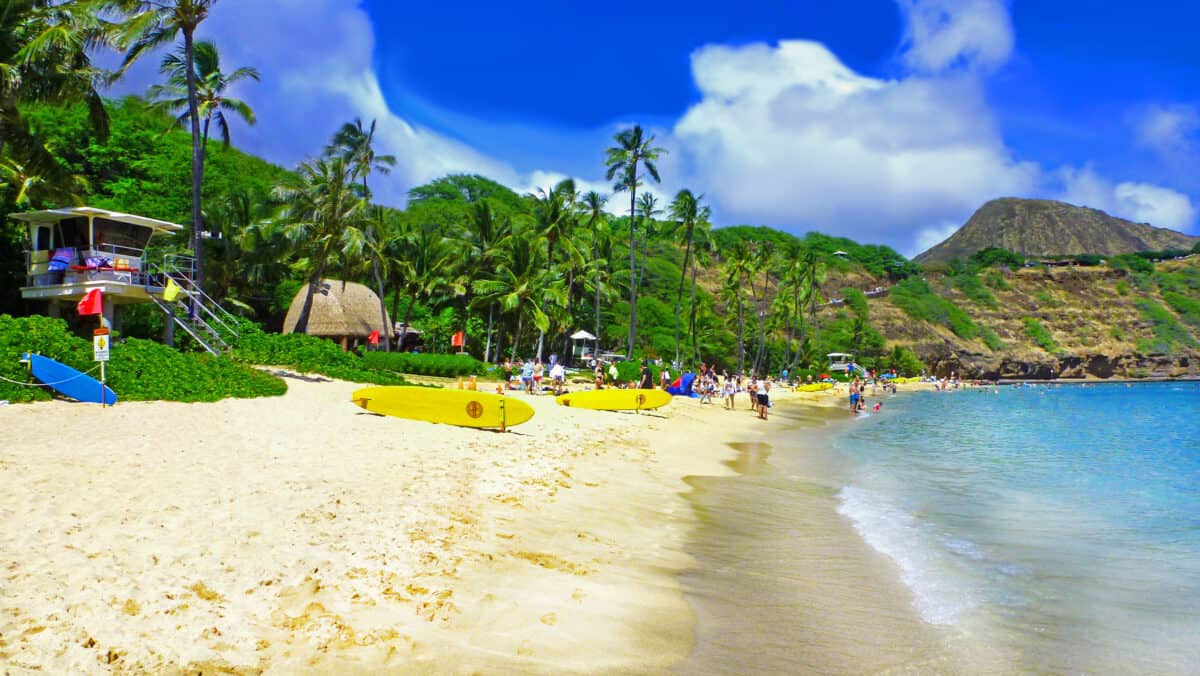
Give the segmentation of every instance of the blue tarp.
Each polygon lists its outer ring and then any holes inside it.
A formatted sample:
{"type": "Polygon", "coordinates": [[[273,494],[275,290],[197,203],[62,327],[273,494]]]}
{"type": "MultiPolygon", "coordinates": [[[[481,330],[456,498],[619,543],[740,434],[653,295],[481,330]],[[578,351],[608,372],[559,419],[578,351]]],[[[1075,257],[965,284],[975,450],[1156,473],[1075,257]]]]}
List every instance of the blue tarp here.
{"type": "Polygon", "coordinates": [[[692,387],[696,374],[689,372],[683,374],[678,381],[679,385],[673,385],[667,388],[668,393],[678,396],[692,396],[692,387]]]}

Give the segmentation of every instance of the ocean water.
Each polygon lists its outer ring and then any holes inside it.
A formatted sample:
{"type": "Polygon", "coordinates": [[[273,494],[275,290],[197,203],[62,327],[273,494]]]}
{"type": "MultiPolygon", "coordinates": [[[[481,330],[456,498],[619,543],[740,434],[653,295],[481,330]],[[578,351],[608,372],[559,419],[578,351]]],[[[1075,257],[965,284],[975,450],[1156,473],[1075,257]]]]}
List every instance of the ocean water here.
{"type": "Polygon", "coordinates": [[[922,619],[970,637],[1017,668],[1059,672],[1118,673],[1197,673],[1200,669],[1200,383],[1153,384],[1000,388],[917,394],[886,402],[887,412],[859,422],[833,440],[833,449],[844,458],[838,508],[868,544],[894,561],[922,619]]]}
{"type": "Polygon", "coordinates": [[[702,523],[690,548],[698,566],[683,576],[684,591],[697,613],[697,645],[679,673],[1200,673],[1200,383],[1169,383],[984,389],[882,397],[883,411],[853,418],[842,412],[813,414],[759,443],[736,447],[735,477],[693,477],[689,497],[702,523]]]}

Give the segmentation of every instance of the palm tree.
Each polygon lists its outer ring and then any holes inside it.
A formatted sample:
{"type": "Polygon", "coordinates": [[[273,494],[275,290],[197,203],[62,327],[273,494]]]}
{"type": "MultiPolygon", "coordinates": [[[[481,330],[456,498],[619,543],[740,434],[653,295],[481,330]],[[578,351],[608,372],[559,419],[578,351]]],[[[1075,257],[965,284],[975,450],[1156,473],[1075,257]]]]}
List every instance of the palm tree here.
{"type": "MultiPolygon", "coordinates": [[[[390,174],[390,169],[396,164],[396,158],[391,155],[377,155],[374,148],[374,137],[376,129],[376,121],[372,119],[369,128],[365,128],[360,117],[346,124],[334,135],[331,145],[326,148],[327,155],[340,154],[353,166],[353,173],[361,179],[363,199],[369,201],[368,175],[374,170],[384,175],[390,174]]],[[[390,351],[392,330],[388,325],[388,319],[384,303],[384,284],[380,269],[380,255],[371,256],[371,267],[380,301],[381,324],[384,328],[383,337],[383,351],[390,351]]],[[[381,252],[382,234],[378,226],[382,223],[382,216],[377,213],[375,218],[369,219],[366,233],[370,244],[377,252],[381,252]]]]}
{"type": "Polygon", "coordinates": [[[701,263],[708,265],[711,261],[713,246],[711,238],[711,224],[709,220],[709,210],[705,206],[693,232],[693,245],[694,253],[692,267],[689,320],[689,332],[692,337],[692,360],[695,365],[699,360],[699,355],[697,333],[697,305],[696,300],[697,274],[698,268],[701,263]]]}
{"type": "Polygon", "coordinates": [[[566,302],[560,286],[556,284],[550,271],[541,264],[537,253],[541,243],[530,228],[515,233],[508,243],[506,255],[491,279],[475,280],[471,286],[482,302],[496,302],[504,312],[515,312],[516,326],[511,347],[511,358],[515,360],[524,322],[527,314],[539,331],[544,332],[549,329],[550,319],[541,307],[547,300],[566,302]]]}
{"type": "Polygon", "coordinates": [[[594,358],[598,359],[600,352],[599,348],[601,305],[601,290],[600,275],[601,269],[599,252],[602,235],[607,237],[607,215],[604,209],[607,198],[594,191],[590,191],[582,197],[582,203],[589,228],[591,233],[592,247],[592,262],[594,266],[595,314],[594,334],[595,338],[593,352],[594,358]]]}
{"type": "Polygon", "coordinates": [[[202,239],[203,227],[201,207],[201,186],[203,171],[203,154],[198,90],[199,86],[195,64],[195,30],[202,23],[217,0],[101,0],[95,4],[97,12],[114,11],[123,15],[125,19],[120,29],[119,44],[127,49],[120,71],[122,73],[142,55],[160,46],[174,41],[177,34],[182,34],[184,45],[184,69],[186,76],[188,107],[193,149],[192,166],[192,211],[193,243],[196,265],[195,284],[202,285],[204,266],[202,239]]]}
{"type": "Polygon", "coordinates": [[[361,258],[369,244],[362,231],[366,202],[354,188],[350,167],[342,157],[333,157],[307,161],[299,165],[294,174],[290,174],[274,189],[274,197],[282,205],[276,217],[282,225],[282,234],[292,246],[302,268],[307,271],[307,294],[295,329],[298,334],[306,331],[313,295],[331,264],[340,261],[343,267],[348,267],[361,258]]]}
{"type": "MultiPolygon", "coordinates": [[[[220,57],[215,44],[209,41],[200,41],[195,44],[195,63],[199,112],[202,119],[201,146],[203,164],[211,124],[215,121],[225,147],[230,146],[230,133],[226,113],[234,113],[250,125],[256,124],[254,111],[243,101],[227,96],[228,89],[239,81],[249,79],[257,81],[261,78],[256,68],[242,67],[227,75],[220,70],[220,57]]],[[[165,56],[160,66],[160,72],[168,77],[166,84],[152,86],[149,91],[149,97],[155,101],[155,108],[176,116],[181,124],[187,125],[189,121],[186,57],[183,47],[165,56]]]]}
{"type": "Polygon", "coordinates": [[[451,240],[444,235],[442,228],[435,225],[422,224],[396,230],[384,245],[388,259],[395,262],[400,268],[403,289],[408,293],[409,301],[403,322],[403,329],[398,341],[402,347],[406,337],[413,309],[417,302],[429,300],[442,289],[449,287],[455,291],[463,290],[453,274],[454,263],[462,254],[451,240]]]}
{"type": "MultiPolygon", "coordinates": [[[[481,279],[495,270],[497,261],[503,248],[512,234],[512,225],[510,219],[496,214],[487,200],[482,200],[470,205],[466,223],[467,227],[463,232],[464,242],[468,247],[471,255],[466,257],[472,266],[467,276],[472,279],[481,279]]],[[[484,361],[488,362],[490,357],[493,331],[495,302],[488,303],[488,324],[484,355],[484,361]]]]}
{"type": "Polygon", "coordinates": [[[85,0],[7,0],[0,8],[0,156],[13,163],[8,172],[11,191],[39,187],[72,190],[78,185],[77,179],[64,169],[42,142],[33,135],[21,113],[20,106],[31,103],[86,103],[91,129],[101,140],[108,137],[108,118],[98,89],[106,79],[106,73],[91,62],[94,48],[113,45],[114,27],[85,0]]]}
{"type": "Polygon", "coordinates": [[[555,245],[563,244],[573,254],[573,247],[570,237],[577,220],[576,208],[577,192],[574,180],[569,178],[561,181],[548,191],[540,188],[536,195],[531,195],[532,205],[531,210],[537,234],[545,239],[547,244],[547,267],[553,265],[555,245]]]}
{"type": "Polygon", "coordinates": [[[638,202],[638,210],[645,221],[642,233],[640,264],[637,277],[639,287],[643,279],[646,266],[646,252],[649,237],[654,233],[655,216],[662,215],[662,210],[657,207],[658,201],[654,195],[648,192],[643,194],[638,202]]]}
{"type": "Polygon", "coordinates": [[[767,239],[757,243],[753,250],[752,274],[760,271],[764,274],[761,295],[756,290],[755,284],[751,278],[751,291],[755,298],[755,307],[758,320],[759,339],[752,370],[757,374],[766,346],[766,336],[767,332],[765,322],[769,307],[767,295],[769,290],[769,276],[775,260],[775,244],[767,239]]]}
{"type": "Polygon", "coordinates": [[[666,153],[664,149],[652,146],[654,135],[646,139],[640,124],[617,133],[614,138],[617,144],[606,151],[607,180],[617,180],[614,186],[615,193],[628,190],[630,194],[630,326],[628,345],[628,354],[632,358],[636,335],[637,291],[635,269],[636,193],[641,179],[639,173],[639,163],[656,183],[661,180],[655,163],[659,156],[666,153]]]}
{"type": "Polygon", "coordinates": [[[686,188],[679,191],[670,206],[670,217],[677,222],[675,231],[685,243],[685,255],[678,287],[675,308],[675,361],[679,362],[681,357],[680,346],[681,321],[680,316],[682,292],[687,273],[696,231],[697,223],[706,219],[708,208],[700,205],[703,195],[698,197],[686,188]]]}
{"type": "Polygon", "coordinates": [[[744,374],[745,354],[744,331],[744,293],[743,288],[752,271],[753,261],[753,252],[743,239],[733,243],[725,253],[725,263],[724,267],[725,279],[722,289],[722,296],[726,303],[734,305],[737,317],[738,327],[738,374],[744,374]]]}

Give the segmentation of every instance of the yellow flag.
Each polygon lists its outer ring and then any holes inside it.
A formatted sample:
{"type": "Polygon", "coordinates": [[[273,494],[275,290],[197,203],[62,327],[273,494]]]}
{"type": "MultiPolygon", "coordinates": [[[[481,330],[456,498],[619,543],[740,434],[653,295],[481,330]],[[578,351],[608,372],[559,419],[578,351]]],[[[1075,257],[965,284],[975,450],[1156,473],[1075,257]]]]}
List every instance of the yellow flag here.
{"type": "Polygon", "coordinates": [[[175,301],[181,291],[181,287],[175,283],[175,281],[168,276],[166,285],[163,292],[163,300],[167,302],[171,302],[175,301]]]}

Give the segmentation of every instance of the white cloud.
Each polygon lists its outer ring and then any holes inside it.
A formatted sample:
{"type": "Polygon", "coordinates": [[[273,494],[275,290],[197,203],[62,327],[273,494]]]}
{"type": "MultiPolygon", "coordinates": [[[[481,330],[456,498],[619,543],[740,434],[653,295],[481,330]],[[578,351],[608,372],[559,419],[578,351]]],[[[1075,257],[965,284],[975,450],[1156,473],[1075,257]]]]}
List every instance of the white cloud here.
{"type": "MultiPolygon", "coordinates": [[[[320,154],[333,133],[344,123],[360,116],[366,122],[377,118],[377,153],[396,155],[398,163],[390,176],[376,176],[372,186],[379,202],[401,205],[409,188],[450,172],[478,172],[510,184],[517,181],[517,173],[507,164],[487,156],[458,141],[406,121],[389,110],[372,64],[374,39],[370,18],[357,0],[240,0],[219,6],[200,27],[197,38],[216,41],[225,71],[241,66],[253,66],[262,73],[262,81],[244,83],[234,94],[254,108],[260,124],[252,128],[234,121],[234,143],[245,150],[286,166],[320,154]]],[[[148,56],[113,93],[142,93],[156,78],[157,55],[148,56]]]]}
{"type": "Polygon", "coordinates": [[[1146,148],[1171,161],[1194,156],[1200,148],[1200,113],[1195,106],[1180,104],[1153,104],[1146,107],[1136,118],[1134,122],[1135,141],[1139,147],[1146,148]]]}
{"type": "Polygon", "coordinates": [[[1196,209],[1187,195],[1165,187],[1141,182],[1126,182],[1114,183],[1099,175],[1089,165],[1081,169],[1067,168],[1059,170],[1056,177],[1061,183],[1061,192],[1056,196],[1064,201],[1099,209],[1114,216],[1189,233],[1196,221],[1196,209]]]}
{"type": "Polygon", "coordinates": [[[952,221],[933,226],[926,227],[919,230],[911,246],[901,251],[904,255],[912,257],[929,249],[943,242],[956,232],[962,225],[962,223],[952,221]]]}
{"type": "Polygon", "coordinates": [[[976,78],[966,74],[886,80],[865,77],[850,70],[820,43],[792,41],[773,46],[758,44],[743,47],[707,46],[694,53],[691,67],[702,98],[675,124],[674,139],[687,158],[692,183],[699,192],[706,192],[725,218],[800,228],[809,227],[908,249],[915,231],[929,223],[960,222],[984,201],[995,196],[1029,193],[1037,185],[1038,167],[1014,161],[1001,140],[976,78]]]}
{"type": "Polygon", "coordinates": [[[975,68],[992,68],[1007,61],[1013,49],[1014,37],[1010,18],[1005,4],[997,0],[897,0],[906,19],[906,32],[902,51],[904,61],[917,72],[940,72],[954,67],[975,68]]]}

